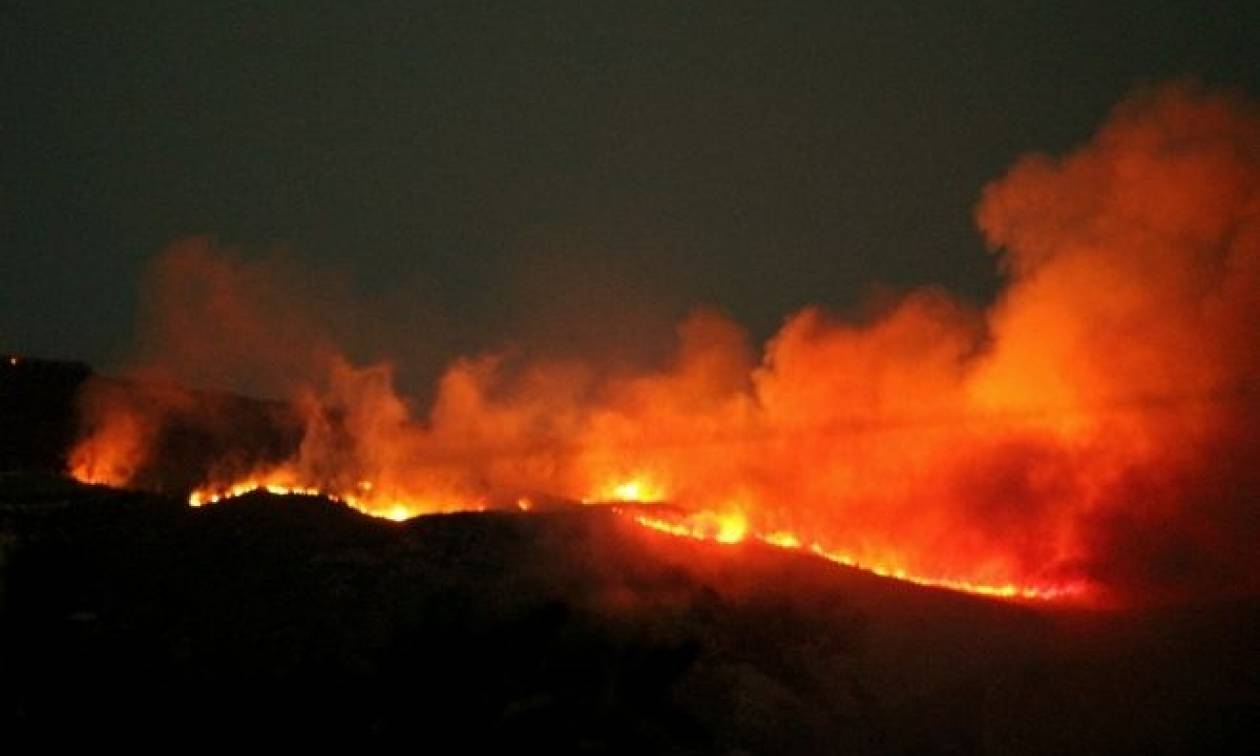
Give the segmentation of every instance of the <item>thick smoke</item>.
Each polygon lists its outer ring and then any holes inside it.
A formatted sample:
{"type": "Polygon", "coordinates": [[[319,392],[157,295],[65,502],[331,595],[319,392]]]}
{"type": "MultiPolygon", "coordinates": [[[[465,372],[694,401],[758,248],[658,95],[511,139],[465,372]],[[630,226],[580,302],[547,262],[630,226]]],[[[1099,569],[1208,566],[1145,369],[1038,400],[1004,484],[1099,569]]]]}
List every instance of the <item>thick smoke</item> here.
{"type": "Polygon", "coordinates": [[[1077,480],[1051,507],[1049,518],[1070,513],[1077,556],[1093,578],[1145,591],[1255,585],[1257,508],[1260,437],[1256,432],[1260,341],[1260,119],[1251,103],[1180,84],[1142,93],[1120,106],[1088,146],[1058,161],[1037,155],[1020,161],[1006,177],[987,188],[977,214],[980,227],[1011,273],[1012,284],[988,318],[994,346],[973,371],[969,392],[984,408],[1019,412],[1024,406],[1058,408],[1060,452],[1070,457],[1058,480],[1077,480]]]}
{"type": "MultiPolygon", "coordinates": [[[[687,510],[739,515],[758,533],[786,532],[866,562],[923,575],[995,584],[1056,585],[1084,580],[1105,597],[1136,602],[1255,589],[1257,580],[1260,396],[1260,117],[1244,100],[1180,83],[1140,93],[1118,107],[1091,141],[1066,157],[1028,156],[983,191],[977,222],[1009,280],[997,303],[983,312],[933,288],[914,292],[860,322],[847,322],[812,307],[789,317],[758,358],[741,328],[719,313],[700,309],[679,326],[673,356],[653,370],[609,371],[599,357],[535,359],[518,351],[463,357],[446,367],[427,413],[398,397],[388,364],[359,367],[336,352],[336,329],[286,298],[297,273],[235,263],[203,240],[179,246],[157,261],[150,291],[155,310],[144,361],[184,380],[213,384],[249,374],[293,398],[306,426],[300,447],[290,459],[253,470],[253,479],[337,492],[381,513],[434,511],[552,500],[667,499],[687,510]]],[[[109,406],[88,405],[95,430],[79,452],[108,456],[108,439],[118,435],[134,455],[144,446],[129,425],[111,425],[109,406]]]]}

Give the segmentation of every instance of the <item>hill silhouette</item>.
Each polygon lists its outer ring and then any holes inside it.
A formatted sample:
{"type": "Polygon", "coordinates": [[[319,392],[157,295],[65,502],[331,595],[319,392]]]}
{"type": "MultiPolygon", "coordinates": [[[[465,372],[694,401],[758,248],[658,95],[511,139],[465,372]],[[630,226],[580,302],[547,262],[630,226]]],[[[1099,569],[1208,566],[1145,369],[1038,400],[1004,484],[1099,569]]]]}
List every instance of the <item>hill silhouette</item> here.
{"type": "Polygon", "coordinates": [[[1120,615],[1019,605],[909,585],[760,544],[726,545],[696,542],[645,530],[605,509],[540,514],[480,513],[426,517],[399,524],[376,520],[319,497],[250,495],[195,511],[172,498],[76,485],[45,477],[9,475],[0,492],[5,565],[0,650],[5,682],[0,714],[5,732],[36,738],[62,733],[65,721],[99,738],[266,737],[360,743],[451,743],[470,750],[532,747],[596,753],[1185,753],[1245,747],[1256,704],[1258,607],[1254,602],[1120,615]]]}

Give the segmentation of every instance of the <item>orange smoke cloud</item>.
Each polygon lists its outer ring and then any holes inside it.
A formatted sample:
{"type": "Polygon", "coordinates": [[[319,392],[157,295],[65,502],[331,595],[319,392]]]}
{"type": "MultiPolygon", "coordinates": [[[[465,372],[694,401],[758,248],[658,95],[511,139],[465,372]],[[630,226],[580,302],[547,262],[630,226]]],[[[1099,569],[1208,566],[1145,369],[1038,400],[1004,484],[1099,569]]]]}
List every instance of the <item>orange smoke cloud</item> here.
{"type": "MultiPolygon", "coordinates": [[[[1028,156],[983,191],[977,224],[1009,277],[995,305],[983,312],[934,289],[913,292],[872,319],[848,323],[813,307],[791,316],[758,358],[740,327],[721,314],[699,310],[679,326],[674,357],[653,371],[609,373],[594,360],[526,361],[518,354],[460,358],[442,374],[431,409],[422,416],[395,391],[389,366],[357,367],[334,353],[318,324],[265,304],[288,283],[271,272],[230,263],[203,241],[177,248],[157,262],[154,295],[159,315],[154,364],[179,365],[178,375],[268,370],[288,385],[302,423],[301,442],[288,456],[202,481],[208,495],[248,482],[328,491],[368,511],[390,515],[556,501],[667,500],[694,522],[739,523],[739,538],[747,534],[934,580],[1044,590],[1083,585],[1106,598],[1141,601],[1256,588],[1260,443],[1257,439],[1260,305],[1260,118],[1249,103],[1184,83],[1140,93],[1119,107],[1090,142],[1066,157],[1028,156]]],[[[97,411],[94,429],[72,456],[120,483],[154,436],[130,415],[97,411]],[[113,444],[126,453],[118,462],[101,451],[113,444]]]]}
{"type": "Polygon", "coordinates": [[[301,270],[283,251],[249,259],[231,250],[217,248],[209,237],[195,237],[173,244],[149,266],[143,288],[145,296],[140,314],[141,331],[135,371],[148,377],[173,380],[190,385],[216,387],[247,386],[262,393],[289,396],[303,386],[306,377],[319,374],[335,353],[336,319],[349,312],[349,295],[339,287],[334,276],[301,270]]]}

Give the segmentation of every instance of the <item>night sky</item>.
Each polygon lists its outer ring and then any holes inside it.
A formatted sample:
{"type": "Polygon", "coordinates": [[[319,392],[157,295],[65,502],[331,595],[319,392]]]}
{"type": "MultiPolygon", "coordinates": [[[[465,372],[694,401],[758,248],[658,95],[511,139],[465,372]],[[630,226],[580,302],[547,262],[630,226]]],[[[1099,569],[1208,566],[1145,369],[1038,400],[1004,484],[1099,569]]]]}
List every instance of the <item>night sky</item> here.
{"type": "Polygon", "coordinates": [[[1073,3],[1016,2],[944,3],[322,3],[60,3],[5,2],[0,18],[4,125],[0,126],[0,350],[88,360],[106,369],[126,361],[135,325],[139,282],[146,263],[175,239],[205,233],[247,257],[286,248],[299,266],[336,275],[388,328],[414,339],[421,362],[508,342],[593,346],[617,323],[614,342],[657,338],[697,303],[721,307],[764,339],[791,310],[813,302],[849,312],[876,286],[899,289],[931,282],[982,302],[994,295],[998,275],[973,226],[972,209],[983,186],[1029,150],[1060,152],[1082,141],[1133,87],[1183,75],[1260,96],[1260,6],[1251,2],[1073,3]]]}

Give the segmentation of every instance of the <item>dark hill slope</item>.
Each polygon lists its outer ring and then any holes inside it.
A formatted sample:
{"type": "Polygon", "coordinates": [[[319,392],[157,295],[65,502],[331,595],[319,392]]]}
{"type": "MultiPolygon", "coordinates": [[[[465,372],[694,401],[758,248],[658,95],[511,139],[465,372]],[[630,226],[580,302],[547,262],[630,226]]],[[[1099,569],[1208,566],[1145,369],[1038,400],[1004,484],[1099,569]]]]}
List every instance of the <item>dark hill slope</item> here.
{"type": "Polygon", "coordinates": [[[605,510],[525,515],[490,513],[421,518],[401,525],[371,519],[319,498],[257,495],[195,511],[172,499],[73,486],[53,479],[9,476],[0,481],[0,534],[4,563],[0,616],[0,728],[21,737],[146,738],[177,745],[212,738],[404,744],[414,750],[435,752],[537,747],[563,753],[1186,753],[1249,747],[1247,726],[1256,714],[1258,613],[1253,603],[1116,616],[1033,609],[904,584],[760,545],[724,546],[680,540],[643,529],[605,510]]]}

